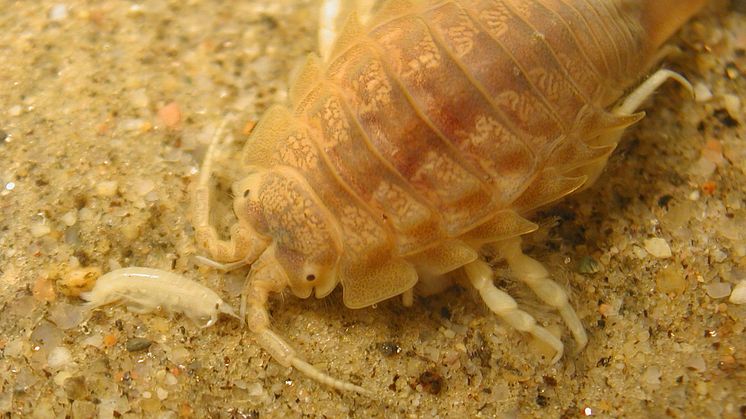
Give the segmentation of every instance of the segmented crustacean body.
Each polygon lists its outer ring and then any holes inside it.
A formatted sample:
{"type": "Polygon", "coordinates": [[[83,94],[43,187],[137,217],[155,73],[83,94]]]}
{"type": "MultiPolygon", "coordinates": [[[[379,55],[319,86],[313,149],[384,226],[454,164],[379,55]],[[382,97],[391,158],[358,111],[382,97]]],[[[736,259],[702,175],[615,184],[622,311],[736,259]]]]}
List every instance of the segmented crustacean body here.
{"type": "Polygon", "coordinates": [[[495,241],[533,229],[519,217],[582,186],[591,174],[583,171],[608,155],[614,145],[593,144],[600,134],[634,123],[636,116],[614,116],[605,109],[650,66],[658,46],[644,26],[645,1],[501,1],[389,1],[372,21],[364,26],[352,20],[345,26],[327,64],[311,57],[291,89],[292,111],[280,106],[270,110],[244,148],[243,163],[257,171],[245,180],[237,196],[250,189],[246,204],[236,204],[259,234],[273,239],[274,256],[287,273],[290,287],[303,298],[315,287],[317,296],[326,295],[341,281],[347,306],[362,307],[401,293],[417,283],[418,269],[432,276],[448,272],[476,258],[473,244],[495,241]],[[434,266],[437,259],[448,259],[446,266],[434,266]]]}
{"type": "Polygon", "coordinates": [[[260,332],[268,326],[265,306],[267,294],[288,287],[299,297],[326,296],[341,282],[347,307],[360,308],[410,291],[421,280],[433,281],[462,266],[491,309],[520,329],[532,332],[562,352],[562,344],[515,307],[515,302],[493,286],[483,265],[473,265],[483,244],[512,243],[501,249],[512,270],[544,300],[559,308],[581,347],[586,336],[565,295],[537,262],[523,255],[514,239],[537,228],[525,218],[530,212],[583,187],[596,179],[624,129],[642,116],[633,112],[641,100],[671,74],[663,74],[619,107],[611,107],[658,59],[658,47],[707,0],[492,0],[386,1],[367,23],[351,17],[325,60],[310,56],[290,89],[291,107],[275,106],[265,115],[246,144],[241,157],[250,174],[234,185],[234,209],[238,219],[230,242],[218,241],[205,216],[196,222],[198,242],[218,260],[253,263],[249,279],[249,325],[260,332]]]}

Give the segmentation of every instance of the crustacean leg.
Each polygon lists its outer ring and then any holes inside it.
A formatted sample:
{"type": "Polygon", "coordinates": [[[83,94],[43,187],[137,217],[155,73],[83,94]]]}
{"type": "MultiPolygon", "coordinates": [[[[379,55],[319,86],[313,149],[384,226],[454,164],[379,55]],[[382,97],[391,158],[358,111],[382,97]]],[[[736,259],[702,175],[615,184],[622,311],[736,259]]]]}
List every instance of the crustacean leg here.
{"type": "Polygon", "coordinates": [[[547,270],[540,262],[524,254],[520,246],[520,237],[497,243],[495,247],[507,263],[513,275],[518,279],[528,285],[539,298],[547,304],[558,310],[566,325],[573,335],[577,345],[576,351],[580,351],[586,346],[588,339],[583,325],[569,302],[567,294],[558,284],[551,279],[547,270]]]}
{"type": "Polygon", "coordinates": [[[508,294],[498,289],[493,283],[494,275],[492,268],[485,262],[480,259],[463,266],[469,280],[492,312],[496,314],[517,330],[529,333],[555,350],[557,355],[551,360],[553,364],[560,359],[564,350],[563,343],[546,329],[538,324],[532,316],[524,311],[518,309],[516,301],[508,294]]]}
{"type": "Polygon", "coordinates": [[[257,343],[274,358],[277,362],[286,367],[291,366],[316,381],[342,391],[350,391],[369,396],[370,391],[358,386],[332,377],[320,371],[305,361],[296,356],[295,351],[286,340],[271,330],[267,302],[269,294],[282,292],[287,286],[287,276],[272,255],[274,248],[269,248],[252,266],[247,285],[247,290],[242,298],[241,311],[241,316],[245,317],[257,343]]]}
{"type": "Polygon", "coordinates": [[[209,254],[210,258],[200,256],[196,257],[200,263],[222,270],[232,270],[249,264],[255,260],[266,247],[267,242],[246,226],[237,223],[232,226],[229,241],[221,240],[215,228],[210,222],[210,181],[213,170],[213,166],[217,153],[218,147],[222,142],[224,130],[231,118],[227,116],[216,130],[209,146],[203,163],[193,199],[193,223],[195,231],[195,240],[198,246],[209,254]]]}

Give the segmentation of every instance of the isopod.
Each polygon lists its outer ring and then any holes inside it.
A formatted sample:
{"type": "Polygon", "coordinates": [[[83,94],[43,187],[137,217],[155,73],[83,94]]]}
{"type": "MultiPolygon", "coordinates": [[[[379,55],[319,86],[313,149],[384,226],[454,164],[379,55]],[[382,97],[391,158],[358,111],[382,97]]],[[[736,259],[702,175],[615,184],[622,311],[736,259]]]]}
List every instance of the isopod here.
{"type": "Polygon", "coordinates": [[[84,308],[91,310],[104,305],[115,303],[124,304],[129,311],[136,313],[147,313],[157,310],[182,313],[200,327],[209,327],[216,322],[220,313],[226,314],[241,320],[230,305],[225,302],[212,290],[183,276],[170,272],[151,268],[129,267],[114,270],[98,278],[92,290],[81,294],[81,298],[87,301],[84,308]]]}
{"type": "Polygon", "coordinates": [[[419,1],[393,0],[384,2],[363,22],[353,12],[332,45],[322,45],[322,57],[310,55],[289,89],[290,105],[270,107],[248,139],[239,158],[247,175],[233,184],[235,218],[229,240],[222,240],[210,222],[210,181],[220,135],[210,145],[196,189],[193,212],[196,241],[215,263],[227,268],[251,264],[244,296],[246,320],[258,343],[282,365],[291,366],[336,388],[364,392],[361,387],[325,376],[298,358],[288,343],[271,330],[267,306],[269,295],[289,288],[297,298],[325,297],[341,283],[345,306],[360,309],[401,294],[405,306],[412,305],[414,292],[426,294],[442,289],[460,272],[493,312],[519,331],[528,332],[554,349],[554,363],[564,354],[564,343],[520,309],[512,297],[495,286],[493,270],[479,255],[487,245],[506,262],[514,277],[528,285],[541,300],[559,311],[580,351],[588,341],[584,328],[564,292],[541,263],[521,252],[520,237],[538,229],[528,218],[531,213],[595,182],[625,129],[643,117],[636,109],[665,81],[672,78],[690,88],[686,79],[666,69],[658,70],[629,92],[662,59],[661,45],[705,4],[707,0],[483,0],[419,1]]]}

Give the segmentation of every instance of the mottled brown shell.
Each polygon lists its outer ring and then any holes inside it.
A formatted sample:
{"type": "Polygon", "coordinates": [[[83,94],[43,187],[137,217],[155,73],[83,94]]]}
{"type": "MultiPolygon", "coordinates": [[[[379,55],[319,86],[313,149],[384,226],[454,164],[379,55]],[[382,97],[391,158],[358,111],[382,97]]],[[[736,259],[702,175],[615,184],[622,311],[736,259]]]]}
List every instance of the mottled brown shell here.
{"type": "Polygon", "coordinates": [[[236,216],[272,242],[266,252],[281,267],[293,292],[300,297],[327,295],[340,281],[344,289],[344,303],[351,308],[364,307],[410,290],[422,275],[440,276],[474,260],[481,245],[524,234],[537,228],[523,216],[580,188],[595,178],[616,144],[600,143],[601,134],[633,124],[640,116],[614,116],[606,110],[655,62],[658,46],[704,1],[550,0],[387,1],[365,26],[351,16],[326,63],[311,55],[290,90],[291,107],[276,106],[268,111],[243,149],[242,161],[252,173],[236,186],[236,216]]]}

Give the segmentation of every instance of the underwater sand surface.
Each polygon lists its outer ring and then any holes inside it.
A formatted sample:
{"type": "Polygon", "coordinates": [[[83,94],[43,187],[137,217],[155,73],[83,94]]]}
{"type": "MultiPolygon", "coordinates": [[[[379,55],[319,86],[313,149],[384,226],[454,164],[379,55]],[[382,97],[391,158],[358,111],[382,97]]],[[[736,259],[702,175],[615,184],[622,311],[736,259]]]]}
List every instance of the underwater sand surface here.
{"type": "Polygon", "coordinates": [[[229,185],[241,172],[230,158],[237,155],[251,125],[270,104],[286,100],[287,79],[293,67],[316,47],[318,1],[96,1],[0,1],[0,359],[0,413],[8,417],[294,417],[300,415],[334,417],[743,417],[746,413],[746,305],[731,302],[732,292],[746,280],[746,10],[742,1],[716,1],[677,36],[665,65],[685,75],[696,88],[696,101],[675,83],[666,84],[645,106],[649,116],[629,131],[596,186],[537,215],[543,229],[525,240],[525,251],[543,262],[565,287],[591,338],[586,349],[577,355],[559,316],[510,279],[498,263],[498,285],[517,297],[519,304],[565,340],[568,352],[559,363],[550,366],[545,348],[502,323],[467,289],[454,288],[436,297],[417,298],[409,310],[397,298],[363,310],[345,309],[338,291],[323,300],[300,300],[289,294],[272,300],[273,325],[307,360],[330,375],[373,389],[375,398],[335,392],[275,362],[255,345],[248,330],[229,317],[204,330],[180,315],[134,314],[119,306],[103,308],[82,324],[75,314],[81,300],[71,294],[101,274],[124,266],[146,266],[179,272],[207,286],[237,307],[246,270],[223,273],[195,264],[189,213],[190,188],[216,126],[230,113],[230,145],[216,174],[218,224],[231,224],[229,185]]]}

